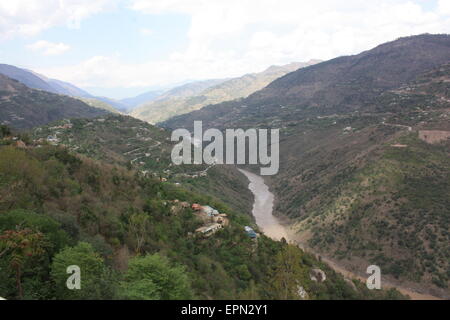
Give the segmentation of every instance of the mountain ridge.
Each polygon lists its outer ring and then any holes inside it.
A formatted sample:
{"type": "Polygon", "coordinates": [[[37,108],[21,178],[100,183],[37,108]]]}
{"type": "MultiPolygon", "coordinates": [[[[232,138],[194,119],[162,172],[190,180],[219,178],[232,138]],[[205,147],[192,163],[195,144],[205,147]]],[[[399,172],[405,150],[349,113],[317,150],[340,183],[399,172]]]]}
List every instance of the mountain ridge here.
{"type": "Polygon", "coordinates": [[[16,80],[0,74],[0,123],[14,128],[24,130],[35,126],[42,125],[57,120],[67,118],[94,117],[106,114],[105,110],[94,108],[77,99],[68,96],[56,94],[42,90],[33,89],[16,80]]]}
{"type": "Polygon", "coordinates": [[[204,106],[224,101],[232,100],[238,98],[244,98],[268,84],[273,80],[289,72],[318,62],[318,60],[311,60],[304,63],[292,63],[281,66],[272,66],[261,72],[248,74],[227,80],[199,91],[184,96],[164,95],[149,104],[145,104],[137,108],[130,113],[133,116],[154,123],[162,121],[172,116],[186,113],[190,111],[200,109],[204,106]]]}

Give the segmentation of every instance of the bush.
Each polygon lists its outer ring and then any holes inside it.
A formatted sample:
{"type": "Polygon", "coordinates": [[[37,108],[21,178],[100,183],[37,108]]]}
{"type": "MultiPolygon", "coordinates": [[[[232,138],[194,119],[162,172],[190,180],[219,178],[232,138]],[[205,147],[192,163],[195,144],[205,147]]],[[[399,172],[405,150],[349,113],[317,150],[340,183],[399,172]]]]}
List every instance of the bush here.
{"type": "Polygon", "coordinates": [[[168,259],[158,254],[152,255],[138,256],[130,260],[129,264],[129,268],[125,276],[125,281],[122,282],[120,294],[122,299],[165,300],[171,300],[192,299],[192,294],[189,279],[183,267],[179,266],[171,266],[168,259]]]}

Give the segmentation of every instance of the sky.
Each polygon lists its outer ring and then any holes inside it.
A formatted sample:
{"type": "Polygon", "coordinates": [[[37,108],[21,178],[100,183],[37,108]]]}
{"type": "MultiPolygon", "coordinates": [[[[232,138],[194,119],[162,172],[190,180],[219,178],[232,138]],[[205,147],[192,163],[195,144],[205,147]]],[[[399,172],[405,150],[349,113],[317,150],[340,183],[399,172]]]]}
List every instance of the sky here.
{"type": "Polygon", "coordinates": [[[192,80],[235,77],[248,73],[261,71],[272,65],[279,65],[316,59],[326,60],[343,55],[355,54],[400,37],[424,33],[450,33],[450,0],[203,0],[0,0],[0,62],[30,69],[52,78],[70,82],[94,94],[118,99],[192,80]]]}

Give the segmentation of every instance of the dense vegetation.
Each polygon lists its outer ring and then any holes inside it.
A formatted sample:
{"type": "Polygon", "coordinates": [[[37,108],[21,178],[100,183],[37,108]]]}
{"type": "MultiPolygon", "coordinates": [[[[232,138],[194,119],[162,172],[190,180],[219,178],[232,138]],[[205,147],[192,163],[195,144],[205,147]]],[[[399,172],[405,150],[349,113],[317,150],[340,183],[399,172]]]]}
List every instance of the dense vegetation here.
{"type": "Polygon", "coordinates": [[[187,165],[173,166],[170,153],[174,145],[170,140],[170,134],[166,131],[142,121],[128,116],[116,115],[108,115],[102,118],[92,119],[71,119],[72,128],[60,129],[67,121],[59,121],[33,130],[32,138],[46,140],[48,136],[56,137],[59,143],[80,154],[109,163],[136,169],[146,175],[158,178],[166,179],[170,182],[180,184],[187,189],[200,193],[208,194],[222,200],[234,209],[244,213],[250,214],[252,203],[252,197],[250,192],[247,188],[245,177],[239,174],[233,166],[217,166],[209,168],[205,165],[187,165]],[[201,174],[207,169],[207,175],[201,174]]]}
{"type": "Polygon", "coordinates": [[[252,224],[249,217],[235,212],[223,204],[205,195],[195,194],[175,185],[144,177],[136,171],[99,162],[72,154],[65,148],[47,145],[22,149],[9,145],[0,148],[0,294],[9,299],[115,299],[260,298],[266,299],[287,298],[300,298],[293,293],[297,285],[304,286],[310,298],[348,299],[361,298],[401,298],[395,290],[370,292],[361,284],[350,284],[319,261],[297,248],[262,236],[255,242],[246,235],[242,226],[252,224]],[[197,238],[192,232],[201,224],[190,209],[178,205],[182,200],[209,204],[230,215],[231,225],[208,238],[197,238]],[[81,268],[81,290],[69,290],[65,287],[67,278],[66,267],[76,265],[81,268]],[[320,267],[327,272],[327,282],[314,284],[307,276],[312,267],[320,267]]]}

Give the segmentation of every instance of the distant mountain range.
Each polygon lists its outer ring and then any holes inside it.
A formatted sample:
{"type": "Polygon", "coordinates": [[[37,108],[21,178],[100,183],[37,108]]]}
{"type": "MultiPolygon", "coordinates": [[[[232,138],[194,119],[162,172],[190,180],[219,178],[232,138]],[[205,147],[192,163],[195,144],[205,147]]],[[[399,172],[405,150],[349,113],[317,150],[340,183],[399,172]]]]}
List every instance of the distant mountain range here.
{"type": "Polygon", "coordinates": [[[282,66],[272,66],[263,72],[250,74],[245,75],[237,78],[221,80],[201,82],[197,82],[176,88],[160,96],[149,103],[146,103],[139,107],[133,110],[130,114],[135,117],[151,123],[157,123],[178,115],[187,113],[191,111],[200,109],[207,105],[246,97],[256,91],[264,87],[274,80],[288,73],[296,70],[300,68],[315,64],[319,60],[312,60],[306,63],[293,63],[282,66]]]}
{"type": "Polygon", "coordinates": [[[126,106],[126,111],[128,112],[132,110],[141,104],[150,102],[154,100],[164,93],[164,91],[162,90],[154,90],[156,91],[152,91],[146,92],[137,96],[123,99],[120,100],[120,103],[126,106]]]}
{"type": "Polygon", "coordinates": [[[18,81],[30,88],[35,89],[43,90],[48,92],[70,96],[76,98],[88,98],[91,102],[100,107],[110,111],[113,109],[120,111],[127,111],[128,106],[118,101],[110,98],[94,96],[84,90],[81,89],[72,84],[59,80],[47,78],[47,77],[30,70],[20,68],[10,65],[4,64],[0,64],[0,73],[8,77],[18,81]]]}
{"type": "Polygon", "coordinates": [[[58,94],[62,94],[70,96],[85,97],[94,97],[86,92],[69,83],[53,79],[50,79],[44,76],[28,70],[5,64],[0,64],[0,73],[8,77],[16,80],[20,82],[30,88],[34,89],[38,89],[58,94]]]}

